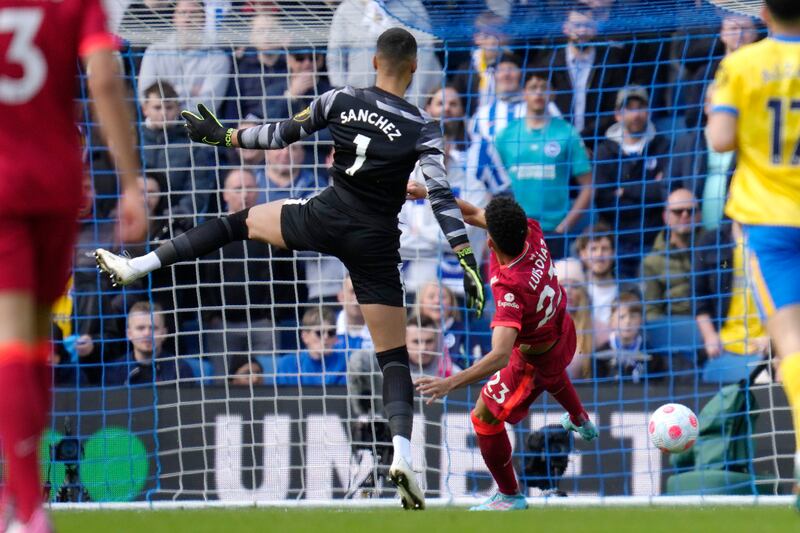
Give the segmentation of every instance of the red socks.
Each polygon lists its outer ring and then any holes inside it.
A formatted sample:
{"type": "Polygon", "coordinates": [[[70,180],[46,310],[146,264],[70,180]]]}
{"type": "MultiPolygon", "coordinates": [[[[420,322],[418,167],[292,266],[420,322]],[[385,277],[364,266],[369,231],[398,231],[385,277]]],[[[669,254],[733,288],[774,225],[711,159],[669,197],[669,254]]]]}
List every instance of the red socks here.
{"type": "Polygon", "coordinates": [[[40,438],[47,421],[50,393],[49,372],[45,382],[45,372],[44,351],[40,346],[32,347],[23,342],[0,345],[0,414],[0,437],[5,465],[4,495],[3,502],[14,504],[17,518],[26,524],[33,513],[42,503],[42,489],[40,479],[39,454],[40,438]]]}
{"type": "Polygon", "coordinates": [[[485,462],[497,484],[500,492],[507,495],[516,495],[519,491],[518,485],[513,465],[511,444],[506,431],[504,423],[494,424],[489,424],[480,420],[472,413],[471,418],[476,434],[481,453],[485,462]]]}
{"type": "Polygon", "coordinates": [[[550,387],[549,394],[555,398],[566,411],[570,414],[570,418],[573,423],[578,426],[582,426],[589,418],[580,400],[568,375],[564,372],[561,382],[554,386],[550,387]]]}

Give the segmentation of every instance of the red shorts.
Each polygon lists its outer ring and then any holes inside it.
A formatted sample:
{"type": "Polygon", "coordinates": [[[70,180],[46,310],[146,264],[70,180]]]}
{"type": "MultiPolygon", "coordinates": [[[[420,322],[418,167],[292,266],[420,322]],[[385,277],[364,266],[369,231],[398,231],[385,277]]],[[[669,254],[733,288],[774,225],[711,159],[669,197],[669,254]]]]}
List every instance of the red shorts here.
{"type": "Polygon", "coordinates": [[[569,321],[562,329],[562,333],[555,346],[543,354],[533,357],[542,361],[537,363],[523,357],[519,350],[515,347],[507,366],[494,374],[481,391],[481,398],[491,413],[497,420],[515,424],[522,420],[527,414],[530,406],[544,391],[558,392],[569,379],[566,368],[573,359],[577,344],[575,328],[569,315],[565,315],[565,320],[569,321]]]}
{"type": "Polygon", "coordinates": [[[37,304],[50,306],[63,294],[72,269],[74,247],[78,229],[77,210],[69,215],[24,215],[0,216],[0,293],[8,291],[18,291],[32,293],[37,304]]]}

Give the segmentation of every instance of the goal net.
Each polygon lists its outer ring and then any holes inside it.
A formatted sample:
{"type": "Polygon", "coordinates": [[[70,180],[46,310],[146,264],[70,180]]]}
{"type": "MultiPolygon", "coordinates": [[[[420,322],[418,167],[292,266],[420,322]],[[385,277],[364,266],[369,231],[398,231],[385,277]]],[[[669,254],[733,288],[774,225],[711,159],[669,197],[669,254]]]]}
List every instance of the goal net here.
{"type": "MultiPolygon", "coordinates": [[[[407,98],[441,121],[446,141],[448,178],[455,194],[481,206],[497,194],[512,194],[544,229],[578,329],[578,352],[570,370],[581,398],[601,433],[596,443],[568,439],[557,427],[563,409],[545,394],[517,427],[508,426],[518,475],[526,493],[637,497],[697,494],[788,495],[792,481],[793,433],[785,397],[771,366],[771,351],[753,302],[753,283],[737,231],[721,213],[736,155],[709,153],[704,135],[704,98],[722,56],[767,34],[756,15],[760,2],[680,0],[487,1],[353,0],[337,1],[107,0],[110,21],[125,43],[120,54],[135,116],[150,218],[149,241],[126,250],[136,256],[212,217],[266,201],[310,196],[329,185],[330,134],[323,130],[293,148],[273,152],[215,149],[190,143],[177,112],[204,103],[231,127],[290,117],[331,86],[374,84],[374,39],[388,27],[403,25],[419,39],[418,68],[407,98]],[[654,448],[648,439],[648,415],[665,402],[683,403],[701,415],[701,437],[692,453],[670,458],[654,448]],[[528,89],[531,77],[545,84],[546,126],[528,120],[543,104],[528,89]]],[[[286,252],[253,242],[235,243],[197,261],[159,271],[131,287],[118,290],[96,272],[91,251],[98,246],[120,251],[114,232],[117,180],[85,94],[81,99],[90,198],[83,216],[70,288],[56,310],[56,390],[52,426],[42,443],[43,470],[54,501],[330,502],[343,499],[396,497],[385,478],[391,445],[380,402],[380,378],[371,341],[340,262],[315,254],[286,252]]],[[[413,373],[446,376],[472,365],[489,351],[494,302],[487,302],[487,316],[479,320],[464,307],[460,270],[425,201],[408,201],[399,218],[413,373]]],[[[469,416],[480,389],[477,384],[429,406],[417,396],[413,435],[414,465],[429,498],[479,497],[489,494],[493,484],[477,447],[469,416]]],[[[471,228],[470,239],[487,267],[486,234],[471,228]]]]}

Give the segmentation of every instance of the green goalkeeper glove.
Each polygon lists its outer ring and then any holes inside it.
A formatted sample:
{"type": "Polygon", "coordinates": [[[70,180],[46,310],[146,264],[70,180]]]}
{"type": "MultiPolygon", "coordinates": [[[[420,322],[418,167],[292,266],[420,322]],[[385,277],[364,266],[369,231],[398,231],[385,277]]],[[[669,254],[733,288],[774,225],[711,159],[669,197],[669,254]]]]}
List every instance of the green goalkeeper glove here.
{"type": "Polygon", "coordinates": [[[194,141],[214,146],[221,145],[227,147],[232,147],[232,137],[236,131],[234,128],[225,128],[208,108],[203,104],[198,104],[197,108],[200,116],[196,115],[188,110],[183,110],[180,115],[185,119],[190,139],[194,141]]]}
{"type": "Polygon", "coordinates": [[[455,252],[460,264],[464,270],[464,288],[468,306],[476,311],[477,317],[481,317],[485,301],[485,297],[484,288],[479,269],[471,247],[469,246],[455,252]]]}

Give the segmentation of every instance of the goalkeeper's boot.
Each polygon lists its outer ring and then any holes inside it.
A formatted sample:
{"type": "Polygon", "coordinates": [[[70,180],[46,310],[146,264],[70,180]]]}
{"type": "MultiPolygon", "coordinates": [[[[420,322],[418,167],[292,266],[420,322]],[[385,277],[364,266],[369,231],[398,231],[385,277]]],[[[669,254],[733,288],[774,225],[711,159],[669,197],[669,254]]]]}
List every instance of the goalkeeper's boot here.
{"type": "Polygon", "coordinates": [[[424,494],[418,484],[415,474],[409,465],[403,458],[396,454],[389,471],[389,478],[394,483],[398,490],[403,508],[409,510],[425,510],[425,505],[424,494]]]}
{"type": "Polygon", "coordinates": [[[564,414],[561,419],[561,424],[564,429],[568,431],[577,432],[584,441],[591,441],[597,438],[599,435],[597,428],[587,417],[582,425],[579,426],[573,423],[568,412],[564,414]]]}
{"type": "Polygon", "coordinates": [[[483,503],[479,505],[471,507],[469,511],[503,511],[524,510],[528,508],[528,504],[526,499],[522,494],[518,493],[514,495],[507,495],[498,491],[483,503]]]}
{"type": "Polygon", "coordinates": [[[147,275],[147,272],[140,271],[131,266],[129,257],[121,255],[114,254],[102,248],[97,248],[94,253],[98,268],[109,275],[114,286],[125,286],[147,275]]]}

